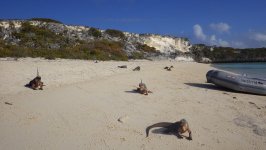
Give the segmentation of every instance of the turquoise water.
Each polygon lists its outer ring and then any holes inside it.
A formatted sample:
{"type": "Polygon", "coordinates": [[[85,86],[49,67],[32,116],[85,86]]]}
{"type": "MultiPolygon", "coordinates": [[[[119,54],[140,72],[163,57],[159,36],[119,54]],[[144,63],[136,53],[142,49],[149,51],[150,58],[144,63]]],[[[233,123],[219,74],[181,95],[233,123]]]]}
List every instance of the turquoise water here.
{"type": "Polygon", "coordinates": [[[246,74],[247,76],[251,76],[258,77],[266,79],[266,64],[265,62],[263,63],[226,63],[212,64],[212,66],[218,69],[224,70],[240,74],[246,74]]]}

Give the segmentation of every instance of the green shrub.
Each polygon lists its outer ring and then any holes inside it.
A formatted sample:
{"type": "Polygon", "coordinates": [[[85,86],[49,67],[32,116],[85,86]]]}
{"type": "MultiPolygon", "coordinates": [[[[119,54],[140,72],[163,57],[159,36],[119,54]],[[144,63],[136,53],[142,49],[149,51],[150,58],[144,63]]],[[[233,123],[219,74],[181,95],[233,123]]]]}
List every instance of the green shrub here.
{"type": "Polygon", "coordinates": [[[107,34],[113,37],[117,37],[121,39],[124,39],[125,37],[124,33],[121,31],[112,29],[108,29],[104,32],[107,34]]]}
{"type": "Polygon", "coordinates": [[[98,29],[91,27],[88,32],[88,34],[96,38],[98,38],[102,37],[102,34],[98,29]]]}
{"type": "Polygon", "coordinates": [[[47,56],[44,57],[44,58],[49,60],[53,60],[57,59],[53,56],[49,55],[47,56]]]}
{"type": "Polygon", "coordinates": [[[32,18],[28,20],[33,21],[37,21],[48,22],[49,24],[49,22],[53,23],[57,23],[62,24],[62,22],[52,19],[48,18],[32,18]]]}
{"type": "Polygon", "coordinates": [[[138,43],[137,46],[137,48],[138,50],[150,53],[155,53],[158,51],[153,47],[151,47],[145,44],[138,43]]]}
{"type": "Polygon", "coordinates": [[[59,43],[60,46],[64,46],[66,45],[68,40],[64,37],[56,34],[50,30],[48,29],[35,26],[32,25],[28,22],[23,22],[22,25],[21,30],[17,32],[13,32],[12,34],[15,38],[20,39],[19,45],[22,46],[34,48],[46,48],[46,49],[50,48],[50,45],[57,44],[59,43]]]}
{"type": "Polygon", "coordinates": [[[130,59],[144,59],[144,54],[141,52],[133,52],[130,57],[130,59]]]}
{"type": "Polygon", "coordinates": [[[202,44],[193,45],[193,46],[191,50],[192,55],[196,61],[202,62],[201,61],[203,57],[204,57],[208,58],[212,60],[212,62],[238,62],[257,61],[266,61],[266,48],[262,48],[248,49],[250,48],[244,49],[240,49],[228,47],[215,47],[207,46],[202,44]]]}
{"type": "Polygon", "coordinates": [[[183,41],[188,41],[189,43],[189,38],[185,37],[181,38],[185,40],[183,41]]]}
{"type": "Polygon", "coordinates": [[[126,60],[128,59],[126,54],[123,50],[124,45],[120,42],[117,42],[105,40],[98,40],[100,41],[96,41],[89,43],[89,46],[90,54],[94,54],[94,55],[96,58],[99,57],[98,59],[110,60],[126,60]]]}

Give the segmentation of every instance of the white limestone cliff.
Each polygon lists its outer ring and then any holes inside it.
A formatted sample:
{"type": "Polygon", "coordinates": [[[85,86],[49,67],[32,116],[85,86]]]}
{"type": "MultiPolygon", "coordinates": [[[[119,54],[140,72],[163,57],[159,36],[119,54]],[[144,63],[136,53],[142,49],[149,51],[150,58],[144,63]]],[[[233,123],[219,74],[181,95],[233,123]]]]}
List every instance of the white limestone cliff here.
{"type": "MultiPolygon", "coordinates": [[[[145,44],[151,47],[153,47],[157,50],[164,54],[169,54],[179,52],[184,53],[189,51],[191,47],[191,45],[187,38],[181,38],[169,36],[165,36],[153,34],[138,34],[126,32],[124,32],[126,39],[124,42],[126,43],[125,50],[125,51],[129,53],[133,51],[137,50],[135,46],[134,48],[134,43],[139,42],[137,43],[145,44]]],[[[30,24],[35,26],[44,27],[49,29],[57,34],[62,34],[63,36],[67,36],[68,38],[76,40],[77,39],[79,40],[90,41],[95,39],[92,36],[88,35],[88,30],[91,28],[86,26],[67,25],[58,23],[54,23],[39,21],[29,21],[30,24]]],[[[12,42],[12,34],[13,30],[18,31],[20,30],[22,23],[26,21],[27,20],[3,20],[5,21],[0,21],[0,28],[2,28],[2,32],[0,29],[0,38],[5,39],[3,40],[8,39],[8,41],[15,43],[16,39],[15,38],[12,42]]],[[[109,40],[113,40],[115,41],[120,40],[114,37],[109,37],[105,35],[104,30],[99,30],[103,33],[103,37],[108,39],[109,40]]]]}

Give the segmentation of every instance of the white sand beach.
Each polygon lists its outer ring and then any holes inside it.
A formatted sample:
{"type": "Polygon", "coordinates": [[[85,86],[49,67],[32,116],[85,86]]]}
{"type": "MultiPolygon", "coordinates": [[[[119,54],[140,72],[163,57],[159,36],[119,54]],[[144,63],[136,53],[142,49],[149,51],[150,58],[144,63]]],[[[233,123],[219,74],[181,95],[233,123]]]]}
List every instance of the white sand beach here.
{"type": "MultiPolygon", "coordinates": [[[[18,149],[22,150],[37,149],[47,149],[51,150],[66,149],[133,149],[153,150],[172,149],[182,149],[193,150],[197,149],[208,150],[223,150],[227,149],[242,150],[266,150],[266,97],[224,90],[206,82],[206,72],[211,69],[210,65],[191,62],[159,61],[148,61],[144,60],[124,62],[110,61],[96,63],[92,61],[78,60],[48,60],[37,58],[26,58],[15,60],[3,58],[0,61],[0,150],[18,149]],[[145,132],[146,127],[159,122],[176,122],[183,118],[188,121],[192,134],[193,140],[179,139],[175,136],[160,133],[158,128],[151,129],[148,139],[145,132]],[[37,67],[45,85],[43,90],[33,90],[23,86],[35,77],[37,67]],[[153,93],[146,96],[134,92],[141,79],[153,93]],[[166,71],[163,67],[174,65],[173,71],[166,71]],[[141,71],[131,71],[137,66],[141,66],[141,71]],[[116,67],[120,65],[127,65],[126,69],[116,67]],[[119,117],[122,121],[118,121],[119,117]]],[[[188,132],[183,135],[188,136],[188,132]]]]}

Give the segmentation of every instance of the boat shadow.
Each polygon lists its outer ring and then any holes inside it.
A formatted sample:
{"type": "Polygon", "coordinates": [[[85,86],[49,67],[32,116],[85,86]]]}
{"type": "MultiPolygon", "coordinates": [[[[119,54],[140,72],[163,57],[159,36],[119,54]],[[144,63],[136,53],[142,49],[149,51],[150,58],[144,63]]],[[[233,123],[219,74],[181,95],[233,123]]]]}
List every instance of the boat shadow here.
{"type": "MultiPolygon", "coordinates": [[[[243,92],[237,91],[223,87],[214,85],[212,84],[204,83],[206,84],[200,83],[184,83],[184,84],[195,87],[200,88],[202,88],[212,90],[227,92],[233,93],[237,93],[246,94],[260,96],[265,96],[263,95],[258,94],[243,92]]],[[[229,93],[225,93],[223,94],[227,94],[229,93]]]]}
{"type": "Polygon", "coordinates": [[[183,84],[191,86],[193,87],[202,88],[206,89],[220,91],[231,92],[240,93],[238,92],[224,87],[217,86],[212,84],[204,83],[205,84],[201,83],[185,83],[183,84]]]}

